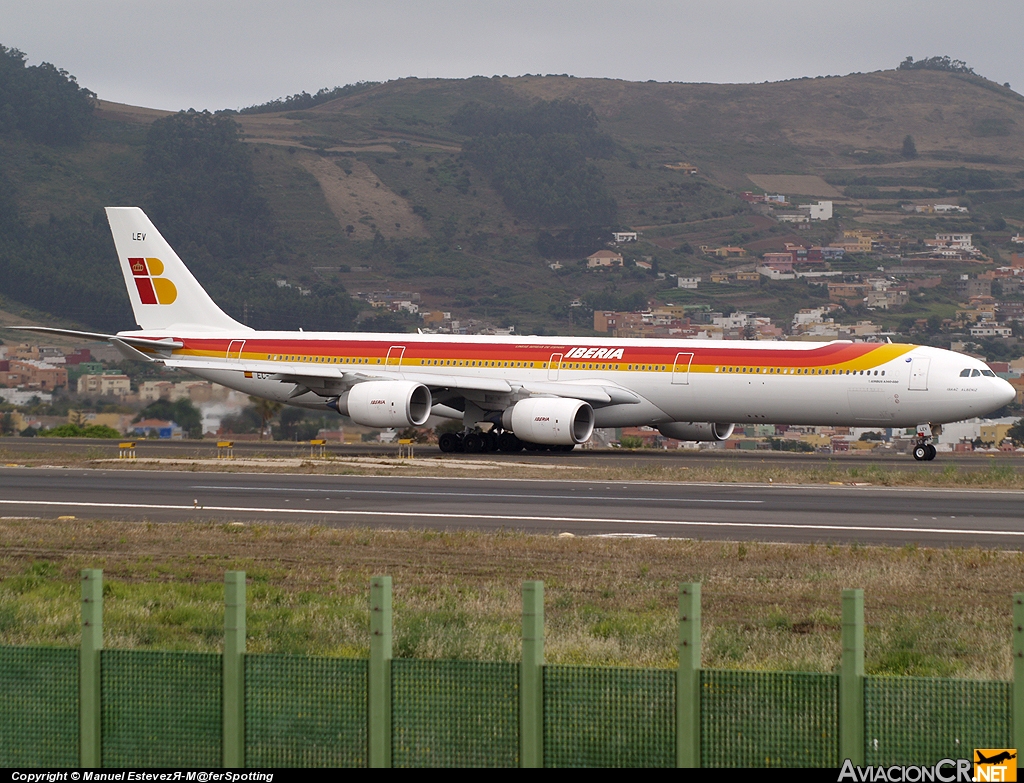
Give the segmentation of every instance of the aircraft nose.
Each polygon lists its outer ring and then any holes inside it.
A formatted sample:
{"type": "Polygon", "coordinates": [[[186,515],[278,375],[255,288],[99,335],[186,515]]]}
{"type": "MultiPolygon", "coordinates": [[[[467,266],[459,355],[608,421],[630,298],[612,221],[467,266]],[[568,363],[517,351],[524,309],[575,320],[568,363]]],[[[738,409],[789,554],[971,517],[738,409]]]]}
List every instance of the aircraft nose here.
{"type": "Polygon", "coordinates": [[[995,385],[994,394],[994,400],[998,402],[1001,407],[1007,405],[1015,400],[1017,392],[1015,388],[1010,383],[1000,377],[995,385]]]}

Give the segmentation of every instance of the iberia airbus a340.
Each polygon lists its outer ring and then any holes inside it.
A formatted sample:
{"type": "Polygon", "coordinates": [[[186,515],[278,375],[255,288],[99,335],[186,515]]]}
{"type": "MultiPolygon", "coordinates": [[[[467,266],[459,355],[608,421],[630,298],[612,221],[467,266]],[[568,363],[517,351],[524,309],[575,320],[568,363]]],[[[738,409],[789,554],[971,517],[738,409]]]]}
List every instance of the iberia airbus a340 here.
{"type": "Polygon", "coordinates": [[[108,341],[128,357],[180,369],[255,396],[309,408],[334,410],[367,427],[398,428],[423,425],[432,416],[463,421],[464,431],[441,436],[441,451],[472,451],[550,448],[569,450],[590,438],[594,428],[650,425],[669,437],[687,441],[728,439],[736,423],[917,427],[914,458],[927,461],[936,455],[931,440],[935,425],[990,413],[1014,399],[1014,389],[977,359],[944,350],[907,344],[746,342],[691,340],[463,336],[255,331],[229,317],[217,306],[139,207],[119,207],[106,210],[138,328],[111,335],[30,326],[35,331],[108,341]]]}

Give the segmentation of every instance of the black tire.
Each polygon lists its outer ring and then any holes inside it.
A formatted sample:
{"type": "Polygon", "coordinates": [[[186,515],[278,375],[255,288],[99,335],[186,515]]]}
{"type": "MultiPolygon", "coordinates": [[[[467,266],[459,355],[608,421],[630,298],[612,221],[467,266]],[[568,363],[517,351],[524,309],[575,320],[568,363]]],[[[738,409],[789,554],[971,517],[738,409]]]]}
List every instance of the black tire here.
{"type": "Polygon", "coordinates": [[[448,432],[442,434],[439,438],[438,443],[440,450],[444,453],[453,453],[462,451],[462,442],[460,436],[455,433],[448,432]]]}
{"type": "Polygon", "coordinates": [[[500,451],[509,453],[521,451],[525,445],[510,431],[504,431],[498,437],[498,447],[500,451]]]}
{"type": "Polygon", "coordinates": [[[541,450],[544,448],[539,444],[523,441],[523,446],[526,451],[536,451],[541,450]]]}
{"type": "Polygon", "coordinates": [[[492,430],[484,435],[484,451],[489,452],[493,452],[498,451],[499,446],[498,443],[498,433],[492,430]]]}
{"type": "Polygon", "coordinates": [[[567,444],[567,445],[554,446],[552,450],[565,453],[572,452],[575,448],[577,444],[567,444]]]}
{"type": "Polygon", "coordinates": [[[465,435],[463,439],[463,448],[466,453],[481,453],[484,449],[484,435],[477,432],[470,432],[465,435]]]}
{"type": "Polygon", "coordinates": [[[928,449],[926,445],[922,444],[914,447],[913,454],[914,459],[918,461],[924,461],[928,459],[928,449]]]}
{"type": "Polygon", "coordinates": [[[925,458],[926,460],[930,461],[935,459],[937,451],[933,444],[926,445],[927,454],[925,458]]]}

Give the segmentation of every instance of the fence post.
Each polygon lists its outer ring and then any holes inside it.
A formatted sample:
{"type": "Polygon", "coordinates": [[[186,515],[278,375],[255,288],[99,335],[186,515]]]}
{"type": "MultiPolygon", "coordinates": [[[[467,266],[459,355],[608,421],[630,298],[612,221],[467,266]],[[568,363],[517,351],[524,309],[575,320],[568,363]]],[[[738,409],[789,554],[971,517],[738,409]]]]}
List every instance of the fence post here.
{"type": "Polygon", "coordinates": [[[544,654],[544,585],[542,581],[524,581],[522,591],[522,656],[520,678],[520,765],[524,768],[542,768],[544,764],[543,735],[543,676],[544,654]]]}
{"type": "Polygon", "coordinates": [[[1013,598],[1013,640],[1012,644],[1014,668],[1013,673],[1012,720],[1013,731],[1012,736],[1015,748],[1024,749],[1024,593],[1016,593],[1013,598]]]}
{"type": "Polygon", "coordinates": [[[862,589],[843,589],[842,594],[842,654],[840,672],[839,713],[839,765],[849,758],[856,767],[864,765],[865,749],[864,724],[864,599],[862,589]]]}
{"type": "Polygon", "coordinates": [[[676,752],[677,768],[697,768],[701,766],[700,749],[701,727],[701,695],[700,678],[701,656],[701,583],[681,583],[679,590],[679,643],[677,681],[676,727],[676,752]]]}
{"type": "Polygon", "coordinates": [[[81,600],[82,630],[79,667],[80,681],[80,763],[83,768],[99,768],[101,764],[101,674],[100,656],[103,645],[103,588],[102,569],[86,569],[81,572],[82,587],[81,600]]]}
{"type": "Polygon", "coordinates": [[[223,765],[227,768],[240,768],[245,766],[245,661],[246,639],[246,576],[244,571],[226,571],[225,576],[225,637],[223,658],[223,765]]]}
{"type": "Polygon", "coordinates": [[[368,693],[369,766],[379,768],[391,767],[391,670],[392,648],[392,581],[390,576],[378,576],[371,579],[370,603],[370,626],[371,630],[368,693]]]}

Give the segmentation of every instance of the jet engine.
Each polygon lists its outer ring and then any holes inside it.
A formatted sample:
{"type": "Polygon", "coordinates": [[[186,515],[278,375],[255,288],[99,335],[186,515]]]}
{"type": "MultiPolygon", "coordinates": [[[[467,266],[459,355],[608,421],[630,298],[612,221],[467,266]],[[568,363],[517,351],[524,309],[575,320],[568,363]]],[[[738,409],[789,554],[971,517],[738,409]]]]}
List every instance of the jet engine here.
{"type": "Polygon", "coordinates": [[[411,381],[369,381],[355,384],[350,391],[340,397],[334,406],[340,413],[347,414],[356,423],[364,426],[386,428],[401,428],[424,425],[430,415],[432,403],[431,391],[422,384],[411,381]]]}
{"type": "Polygon", "coordinates": [[[723,441],[730,437],[734,429],[735,425],[731,423],[711,422],[673,422],[659,425],[658,429],[661,434],[667,437],[683,441],[723,441]]]}
{"type": "Polygon", "coordinates": [[[503,412],[501,422],[503,428],[511,431],[521,440],[531,443],[547,445],[574,445],[586,442],[591,437],[594,427],[594,412],[589,403],[577,399],[557,398],[531,398],[520,401],[503,412]]]}

